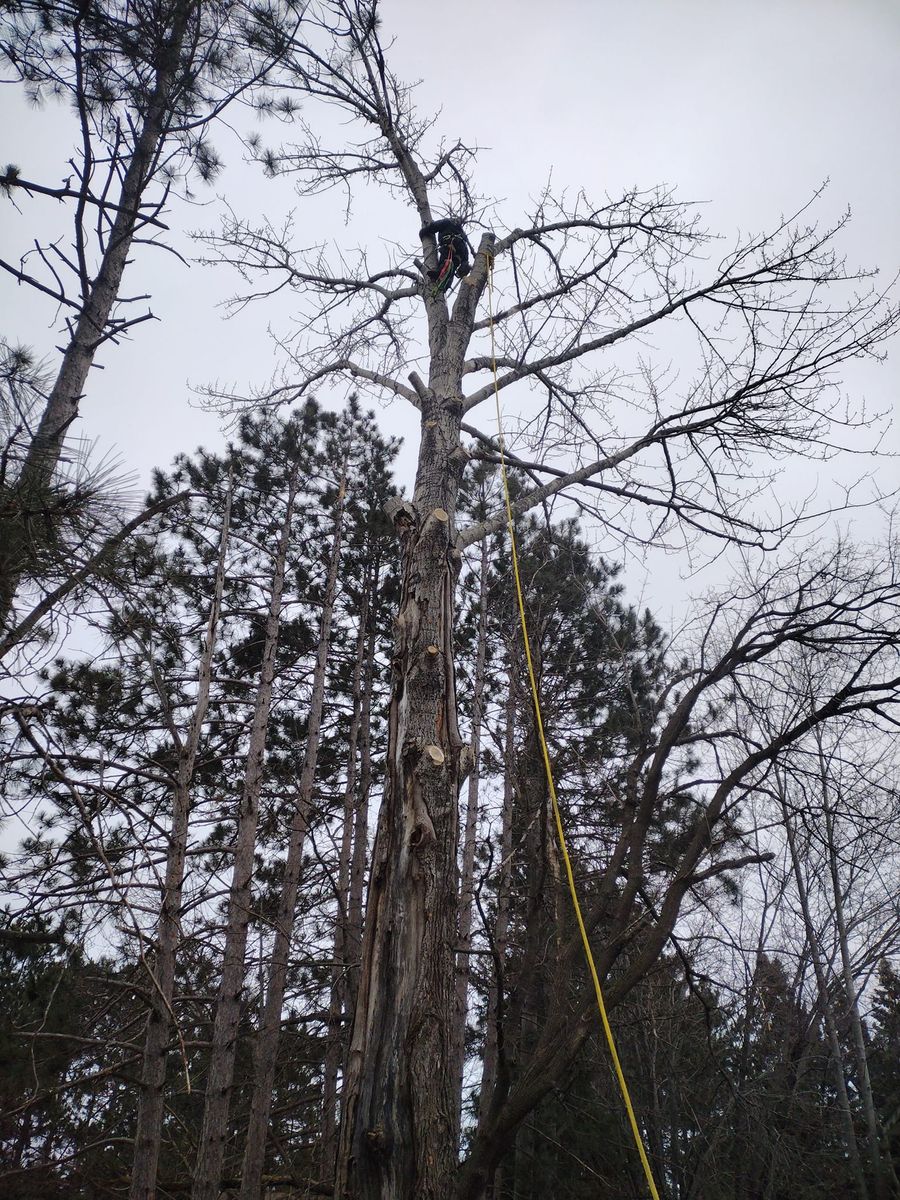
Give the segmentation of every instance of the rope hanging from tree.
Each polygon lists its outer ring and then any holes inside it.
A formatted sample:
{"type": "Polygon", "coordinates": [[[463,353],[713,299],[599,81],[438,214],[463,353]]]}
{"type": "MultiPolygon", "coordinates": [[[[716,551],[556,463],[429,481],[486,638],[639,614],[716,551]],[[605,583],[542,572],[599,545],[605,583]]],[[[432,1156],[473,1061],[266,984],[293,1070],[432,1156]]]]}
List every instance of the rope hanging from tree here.
{"type": "Polygon", "coordinates": [[[487,273],[491,362],[495,398],[501,475],[507,518],[514,583],[536,725],[558,839],[573,907],[594,989],[598,1010],[631,1130],[652,1200],[660,1199],[637,1120],[607,1012],[600,981],[576,888],[572,865],[567,846],[545,732],[537,682],[533,662],[520,573],[513,512],[506,465],[496,358],[493,306],[493,255],[487,252],[487,273]]]}

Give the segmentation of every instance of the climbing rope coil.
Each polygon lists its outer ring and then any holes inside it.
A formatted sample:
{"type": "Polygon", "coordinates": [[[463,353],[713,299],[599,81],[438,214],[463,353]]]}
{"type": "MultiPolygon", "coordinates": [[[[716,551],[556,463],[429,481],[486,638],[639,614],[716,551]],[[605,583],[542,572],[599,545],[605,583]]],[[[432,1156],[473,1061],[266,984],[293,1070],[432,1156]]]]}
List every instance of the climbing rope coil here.
{"type": "Polygon", "coordinates": [[[576,888],[572,865],[567,846],[545,732],[539,695],[532,655],[520,573],[513,512],[508,480],[496,359],[493,292],[494,256],[487,252],[487,269],[490,345],[502,484],[505,503],[515,590],[536,725],[557,834],[572,903],[593,987],[603,1029],[630,1126],[652,1200],[660,1199],[636,1116],[607,1012],[600,981],[576,888]]]}

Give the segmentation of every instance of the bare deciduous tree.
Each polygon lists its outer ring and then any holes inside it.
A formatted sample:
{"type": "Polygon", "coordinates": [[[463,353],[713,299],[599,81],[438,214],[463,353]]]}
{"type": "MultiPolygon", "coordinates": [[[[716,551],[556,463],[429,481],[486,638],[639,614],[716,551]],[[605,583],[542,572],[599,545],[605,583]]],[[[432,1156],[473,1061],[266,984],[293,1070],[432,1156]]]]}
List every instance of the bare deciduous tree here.
{"type": "MultiPolygon", "coordinates": [[[[897,312],[876,293],[861,297],[836,248],[842,223],[821,232],[803,209],[769,233],[744,238],[717,259],[695,210],[662,189],[601,200],[543,192],[533,212],[505,233],[473,190],[474,151],[461,143],[440,144],[389,67],[373,0],[325,0],[306,9],[305,39],[284,49],[287,86],[342,112],[359,132],[352,146],[327,144],[305,114],[298,144],[260,153],[271,171],[293,173],[302,194],[344,187],[350,204],[364,186],[381,186],[398,199],[398,250],[378,264],[367,250],[332,263],[325,250],[297,251],[287,231],[233,217],[210,243],[212,258],[235,265],[260,291],[293,288],[302,314],[285,379],[261,397],[271,403],[295,399],[329,379],[408,402],[419,420],[420,441],[414,494],[391,510],[403,556],[403,587],[396,626],[386,785],[374,848],[358,1001],[344,1086],[335,1194],[370,1199],[480,1195],[506,1137],[571,1061],[592,1022],[589,1014],[552,1016],[531,1057],[479,1133],[461,1170],[456,1161],[455,960],[458,932],[458,794],[472,761],[458,729],[454,668],[454,589],[462,551],[506,523],[502,509],[462,530],[457,525],[457,494],[471,451],[496,462],[496,436],[471,421],[493,394],[517,388],[523,402],[511,461],[529,482],[514,499],[516,516],[563,493],[598,518],[609,537],[659,542],[702,535],[756,547],[779,542],[799,518],[766,517],[761,502],[772,460],[789,453],[828,456],[836,424],[848,421],[831,388],[836,368],[852,358],[876,355],[897,326],[897,312]],[[418,257],[402,249],[439,214],[484,227],[472,265],[450,301],[429,275],[437,266],[435,241],[421,232],[418,257]],[[646,363],[648,338],[693,358],[692,372],[675,377],[646,363]],[[492,269],[503,284],[492,316],[484,303],[492,269]]],[[[634,768],[633,786],[591,921],[606,932],[598,957],[604,977],[617,962],[644,883],[643,848],[669,761],[707,692],[801,635],[814,637],[820,620],[804,606],[808,590],[818,587],[830,621],[850,627],[847,654],[869,640],[867,584],[855,589],[841,561],[788,587],[785,575],[742,598],[747,624],[718,660],[689,676],[659,741],[634,768]],[[782,618],[781,604],[799,606],[796,618],[782,618]]],[[[660,954],[689,889],[754,857],[704,862],[731,797],[803,731],[856,703],[888,704],[894,683],[848,678],[830,699],[720,773],[658,904],[658,917],[609,987],[611,1003],[624,996],[660,954]]],[[[883,631],[875,640],[879,652],[893,640],[883,631]]],[[[560,960],[574,968],[574,942],[560,960]]]]}

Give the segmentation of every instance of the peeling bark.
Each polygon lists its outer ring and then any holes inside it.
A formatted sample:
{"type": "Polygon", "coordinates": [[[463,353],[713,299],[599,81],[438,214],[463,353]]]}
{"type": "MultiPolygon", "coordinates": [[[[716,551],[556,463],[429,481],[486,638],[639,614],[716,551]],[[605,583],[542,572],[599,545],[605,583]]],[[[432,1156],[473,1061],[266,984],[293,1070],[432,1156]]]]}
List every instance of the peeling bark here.
{"type": "Polygon", "coordinates": [[[348,1059],[334,1195],[345,1200],[447,1200],[456,1168],[456,1080],[452,1065],[458,896],[458,792],[471,764],[458,730],[453,657],[454,589],[460,561],[455,528],[456,499],[465,456],[460,444],[462,367],[478,299],[486,281],[486,240],[471,273],[462,284],[450,320],[443,299],[426,298],[431,356],[430,386],[421,390],[421,440],[413,501],[390,506],[402,547],[402,589],[395,629],[385,788],[377,829],[369,887],[359,994],[348,1059]]]}

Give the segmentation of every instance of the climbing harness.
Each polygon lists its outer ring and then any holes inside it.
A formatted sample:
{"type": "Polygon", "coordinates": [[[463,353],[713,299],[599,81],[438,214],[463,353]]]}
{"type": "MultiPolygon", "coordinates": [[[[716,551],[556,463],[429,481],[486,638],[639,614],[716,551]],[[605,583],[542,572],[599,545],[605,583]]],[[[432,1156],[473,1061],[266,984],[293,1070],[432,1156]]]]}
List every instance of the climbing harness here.
{"type": "Polygon", "coordinates": [[[469,256],[470,246],[461,222],[451,218],[430,222],[420,230],[420,237],[433,236],[437,239],[438,267],[434,270],[430,270],[426,273],[433,284],[432,295],[434,299],[446,293],[451,287],[455,276],[462,278],[470,272],[469,256]]]}
{"type": "Polygon", "coordinates": [[[448,254],[439,266],[432,293],[435,299],[440,295],[445,294],[451,287],[455,274],[452,257],[448,254]]]}
{"type": "Polygon", "coordinates": [[[637,1120],[607,1012],[600,981],[577,893],[572,866],[565,837],[544,727],[526,617],[514,525],[514,519],[507,472],[496,358],[493,294],[493,255],[487,252],[487,268],[490,344],[501,473],[508,527],[515,590],[537,729],[560,849],[564,863],[572,903],[594,989],[598,1010],[631,1130],[652,1200],[660,1199],[637,1120]]]}

